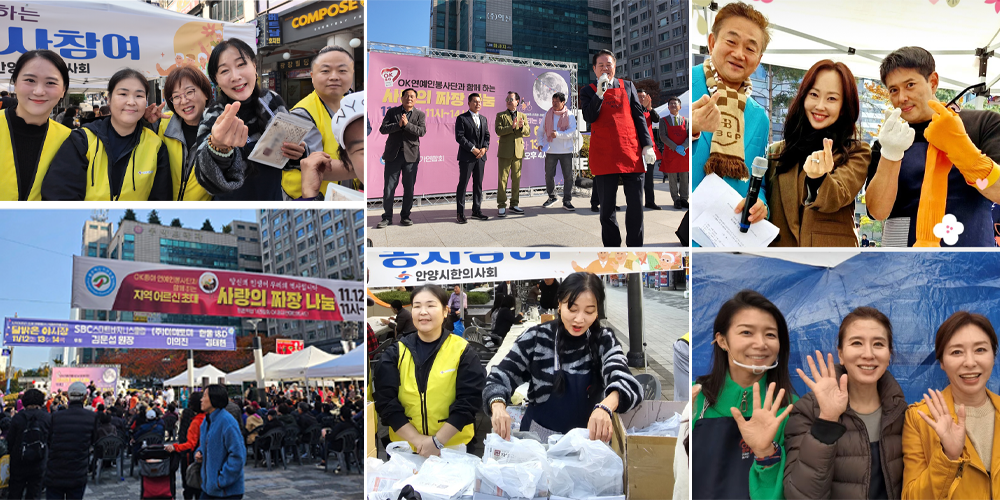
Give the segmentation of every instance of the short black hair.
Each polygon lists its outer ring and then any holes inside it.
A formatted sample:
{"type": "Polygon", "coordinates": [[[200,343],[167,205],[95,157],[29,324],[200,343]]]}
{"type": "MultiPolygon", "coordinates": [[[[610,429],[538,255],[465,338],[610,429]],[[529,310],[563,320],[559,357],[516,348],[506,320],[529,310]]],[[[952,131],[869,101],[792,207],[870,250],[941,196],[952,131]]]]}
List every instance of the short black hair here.
{"type": "Polygon", "coordinates": [[[402,308],[402,303],[400,300],[396,299],[396,300],[391,301],[390,306],[392,309],[401,310],[402,308]]]}
{"type": "Polygon", "coordinates": [[[519,105],[521,102],[521,98],[517,92],[513,91],[509,91],[508,90],[507,95],[513,94],[514,95],[517,102],[519,105]]]}
{"type": "Polygon", "coordinates": [[[566,98],[565,94],[561,92],[556,92],[558,93],[553,94],[553,97],[557,99],[561,102],[566,102],[566,98]]]}
{"type": "Polygon", "coordinates": [[[41,57],[47,60],[54,65],[59,72],[63,80],[64,92],[68,92],[70,82],[68,66],[59,54],[50,50],[33,50],[26,52],[19,57],[11,73],[11,82],[15,83],[18,75],[28,61],[37,57],[41,57]]]}
{"type": "Polygon", "coordinates": [[[116,72],[109,81],[107,89],[109,94],[113,93],[118,84],[122,81],[128,79],[136,79],[143,83],[147,99],[150,93],[149,83],[145,76],[137,70],[130,68],[125,68],[116,72]]]}
{"type": "Polygon", "coordinates": [[[480,94],[476,93],[471,93],[468,98],[468,103],[472,104],[471,103],[474,97],[475,98],[481,98],[480,94]]]}
{"type": "MultiPolygon", "coordinates": [[[[213,84],[218,86],[217,77],[219,62],[222,53],[230,47],[234,47],[245,60],[256,65],[254,51],[247,43],[240,39],[234,37],[219,43],[212,51],[209,57],[208,66],[208,75],[213,84]]],[[[254,93],[259,95],[259,86],[255,78],[255,84],[254,93]]]]}
{"type": "Polygon", "coordinates": [[[331,52],[340,52],[346,54],[354,63],[354,57],[352,53],[342,47],[334,45],[327,45],[320,50],[313,59],[313,64],[315,64],[315,61],[318,56],[331,52]]]}
{"type": "Polygon", "coordinates": [[[106,116],[110,114],[110,106],[108,105],[102,105],[99,109],[100,112],[102,116],[106,116]]]}
{"type": "Polygon", "coordinates": [[[224,385],[218,384],[212,384],[207,386],[205,391],[210,401],[211,406],[215,409],[227,408],[229,402],[228,393],[224,385]]]}
{"type": "Polygon", "coordinates": [[[880,67],[880,77],[883,84],[886,84],[886,79],[889,74],[898,69],[916,69],[927,80],[935,70],[935,61],[932,54],[928,51],[920,47],[912,46],[907,46],[896,50],[886,56],[882,61],[880,67]]]}
{"type": "Polygon", "coordinates": [[[306,413],[310,411],[311,409],[309,404],[305,402],[301,402],[298,404],[298,408],[301,412],[306,413]]]}
{"type": "Polygon", "coordinates": [[[411,88],[407,88],[403,90],[403,91],[400,95],[402,96],[401,97],[405,95],[406,92],[411,91],[414,93],[414,98],[417,98],[419,95],[417,91],[415,89],[411,88]]]}
{"type": "Polygon", "coordinates": [[[596,66],[598,57],[602,55],[607,55],[611,56],[613,62],[616,62],[616,58],[614,53],[607,49],[602,49],[596,53],[595,53],[592,59],[592,66],[596,66]]]}
{"type": "Polygon", "coordinates": [[[7,91],[0,91],[0,97],[5,97],[9,95],[9,92],[7,91]]]}
{"type": "Polygon", "coordinates": [[[675,101],[679,103],[677,104],[681,104],[682,103],[680,98],[677,96],[672,96],[667,99],[667,103],[670,104],[668,103],[675,101]]]}
{"type": "Polygon", "coordinates": [[[25,391],[21,397],[22,403],[25,406],[32,406],[30,405],[40,406],[44,404],[45,400],[45,396],[40,390],[32,388],[25,391]]]}

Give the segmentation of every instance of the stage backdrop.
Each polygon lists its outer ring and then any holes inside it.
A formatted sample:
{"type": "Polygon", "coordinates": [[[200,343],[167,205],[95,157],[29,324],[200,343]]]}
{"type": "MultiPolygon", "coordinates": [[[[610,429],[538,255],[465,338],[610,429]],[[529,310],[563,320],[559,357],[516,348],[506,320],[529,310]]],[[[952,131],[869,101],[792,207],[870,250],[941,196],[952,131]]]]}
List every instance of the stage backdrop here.
{"type": "Polygon", "coordinates": [[[73,367],[52,367],[50,390],[52,392],[66,391],[73,382],[79,381],[86,385],[93,384],[99,392],[109,391],[116,392],[119,375],[119,365],[84,365],[73,367]]]}
{"type": "MultiPolygon", "coordinates": [[[[506,110],[506,92],[516,91],[523,99],[517,110],[528,116],[531,134],[525,138],[525,156],[522,166],[521,187],[544,186],[544,154],[536,150],[539,131],[544,132],[543,118],[551,105],[552,94],[563,92],[569,102],[569,72],[538,68],[511,66],[372,52],[370,58],[368,81],[370,98],[367,109],[372,131],[368,138],[368,179],[366,190],[373,198],[380,198],[383,187],[384,162],[381,158],[387,137],[378,131],[387,110],[400,105],[400,93],[407,88],[414,88],[418,93],[416,108],[426,113],[426,134],[420,141],[421,157],[415,189],[415,195],[455,193],[458,180],[457,144],[454,129],[456,117],[468,110],[468,94],[479,93],[483,98],[483,106],[479,113],[487,118],[491,137],[483,184],[483,190],[497,190],[497,157],[499,138],[495,132],[496,113],[506,110]]],[[[401,197],[403,190],[401,182],[395,193],[401,197]]],[[[556,183],[562,182],[561,173],[557,171],[556,183]]]]}
{"type": "Polygon", "coordinates": [[[72,306],[84,309],[137,311],[185,314],[332,321],[363,321],[363,291],[361,282],[210,269],[73,256],[72,306]]]}
{"type": "MultiPolygon", "coordinates": [[[[692,261],[692,316],[693,352],[692,379],[710,372],[714,320],[722,304],[743,289],[752,289],[764,295],[781,310],[788,324],[790,337],[790,374],[799,396],[809,391],[795,371],[798,367],[809,373],[805,357],[818,349],[825,354],[832,351],[836,362],[837,335],[842,318],[859,306],[874,307],[888,316],[892,324],[894,353],[889,369],[903,389],[908,403],[919,401],[927,388],[944,389],[949,382],[934,356],[934,338],[940,324],[956,311],[965,310],[985,315],[996,328],[1000,325],[1000,253],[897,253],[861,253],[832,268],[799,264],[775,258],[715,253],[698,254],[692,261]]],[[[996,363],[987,388],[1000,393],[1000,363],[996,363]]]]}

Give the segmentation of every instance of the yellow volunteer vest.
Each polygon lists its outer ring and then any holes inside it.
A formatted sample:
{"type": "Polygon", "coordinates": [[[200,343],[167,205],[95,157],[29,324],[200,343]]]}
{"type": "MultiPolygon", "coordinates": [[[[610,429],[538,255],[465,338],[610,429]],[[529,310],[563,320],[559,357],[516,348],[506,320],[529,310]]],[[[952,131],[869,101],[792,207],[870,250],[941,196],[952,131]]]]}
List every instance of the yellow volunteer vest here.
{"type": "MultiPolygon", "coordinates": [[[[0,201],[17,201],[19,197],[18,183],[10,132],[5,110],[0,112],[0,201]]],[[[46,173],[53,158],[72,130],[50,119],[48,125],[47,133],[38,162],[35,178],[28,196],[28,201],[41,201],[40,189],[46,173]]]]}
{"type": "MultiPolygon", "coordinates": [[[[460,337],[444,332],[447,337],[442,344],[435,358],[427,380],[426,393],[420,393],[417,385],[415,364],[412,355],[403,343],[399,343],[399,358],[398,365],[400,380],[398,398],[411,422],[421,434],[434,436],[449,417],[449,409],[456,398],[456,383],[460,358],[467,345],[466,341],[460,337]]],[[[445,446],[452,446],[469,443],[474,436],[474,424],[469,424],[459,431],[445,446]]],[[[403,441],[390,427],[390,436],[393,441],[403,441]]]]}
{"type": "MultiPolygon", "coordinates": [[[[330,155],[332,159],[339,159],[338,145],[332,131],[332,125],[330,113],[317,93],[313,91],[295,105],[292,109],[300,108],[306,110],[312,118],[322,137],[323,151],[330,155]]],[[[282,170],[282,187],[289,196],[296,198],[302,198],[301,177],[301,171],[296,168],[282,170]]],[[[325,194],[330,181],[321,181],[320,192],[325,194]]]]}
{"type": "Polygon", "coordinates": [[[690,332],[687,332],[679,339],[682,340],[689,344],[690,344],[690,332]]]}
{"type": "Polygon", "coordinates": [[[209,201],[214,198],[196,181],[193,164],[187,180],[182,180],[184,165],[184,157],[187,146],[180,140],[164,136],[170,121],[177,115],[171,114],[165,114],[161,120],[158,135],[167,149],[170,165],[174,201],[209,201]]]}
{"type": "Polygon", "coordinates": [[[138,125],[142,130],[139,143],[129,156],[129,162],[118,198],[112,199],[109,175],[109,160],[104,146],[94,133],[86,128],[82,128],[88,140],[87,160],[88,164],[85,201],[147,201],[151,192],[157,168],[157,154],[163,143],[157,134],[148,128],[138,125]]]}

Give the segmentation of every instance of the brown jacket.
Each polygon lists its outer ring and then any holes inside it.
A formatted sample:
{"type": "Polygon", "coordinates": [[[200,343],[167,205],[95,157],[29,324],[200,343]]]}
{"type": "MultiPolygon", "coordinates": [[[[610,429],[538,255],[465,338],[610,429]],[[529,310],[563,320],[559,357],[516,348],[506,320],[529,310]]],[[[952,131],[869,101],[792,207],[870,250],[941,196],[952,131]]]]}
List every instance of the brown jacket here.
{"type": "MultiPolygon", "coordinates": [[[[869,438],[864,423],[849,406],[838,422],[843,434],[831,444],[826,444],[815,436],[823,431],[816,425],[820,411],[814,392],[810,392],[796,402],[785,428],[786,462],[784,472],[784,497],[790,499],[868,499],[871,473],[871,462],[869,438]]],[[[903,479],[902,433],[907,406],[901,387],[887,370],[877,384],[883,412],[879,445],[882,469],[889,499],[900,498],[903,479]]],[[[837,365],[838,377],[845,372],[843,365],[837,365]]]]}
{"type": "MultiPolygon", "coordinates": [[[[834,170],[826,175],[812,203],[807,204],[806,172],[799,165],[781,174],[777,174],[777,163],[768,171],[767,192],[770,221],[779,228],[779,235],[770,246],[803,247],[858,247],[854,221],[855,199],[866,181],[867,171],[871,156],[870,145],[856,140],[845,158],[843,154],[834,154],[834,170]]],[[[768,147],[768,158],[775,158],[783,149],[783,140],[768,147]]]]}

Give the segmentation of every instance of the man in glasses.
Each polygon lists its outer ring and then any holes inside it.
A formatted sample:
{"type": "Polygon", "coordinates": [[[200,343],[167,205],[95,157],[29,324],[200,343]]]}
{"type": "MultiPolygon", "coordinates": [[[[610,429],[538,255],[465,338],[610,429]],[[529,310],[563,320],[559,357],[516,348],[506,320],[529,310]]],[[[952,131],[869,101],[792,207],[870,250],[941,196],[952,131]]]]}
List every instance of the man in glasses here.
{"type": "Polygon", "coordinates": [[[526,115],[516,110],[521,100],[519,94],[512,91],[507,93],[506,100],[506,110],[498,113],[495,120],[495,131],[499,137],[498,166],[498,184],[497,191],[498,217],[506,216],[507,201],[506,190],[509,176],[511,189],[510,211],[519,215],[525,212],[518,206],[522,159],[524,155],[524,138],[530,134],[530,129],[526,115]]]}
{"type": "Polygon", "coordinates": [[[869,216],[884,221],[882,246],[940,246],[943,239],[944,244],[965,247],[995,247],[991,205],[1000,200],[1000,168],[996,163],[1000,158],[1000,114],[988,111],[962,110],[959,115],[934,98],[939,81],[933,56],[925,49],[918,47],[903,47],[889,54],[881,63],[880,75],[895,109],[888,116],[872,149],[872,158],[869,166],[866,199],[869,216]],[[945,218],[946,214],[954,216],[956,222],[945,218]]]}
{"type": "Polygon", "coordinates": [[[626,200],[626,247],[639,247],[643,245],[643,181],[647,163],[651,164],[656,161],[651,133],[646,124],[645,109],[632,82],[615,78],[615,55],[605,48],[593,56],[593,70],[599,81],[583,88],[580,94],[580,102],[584,119],[590,124],[591,136],[589,151],[589,167],[594,176],[594,189],[598,191],[603,247],[621,247],[622,239],[616,216],[618,186],[621,181],[626,200]]]}

